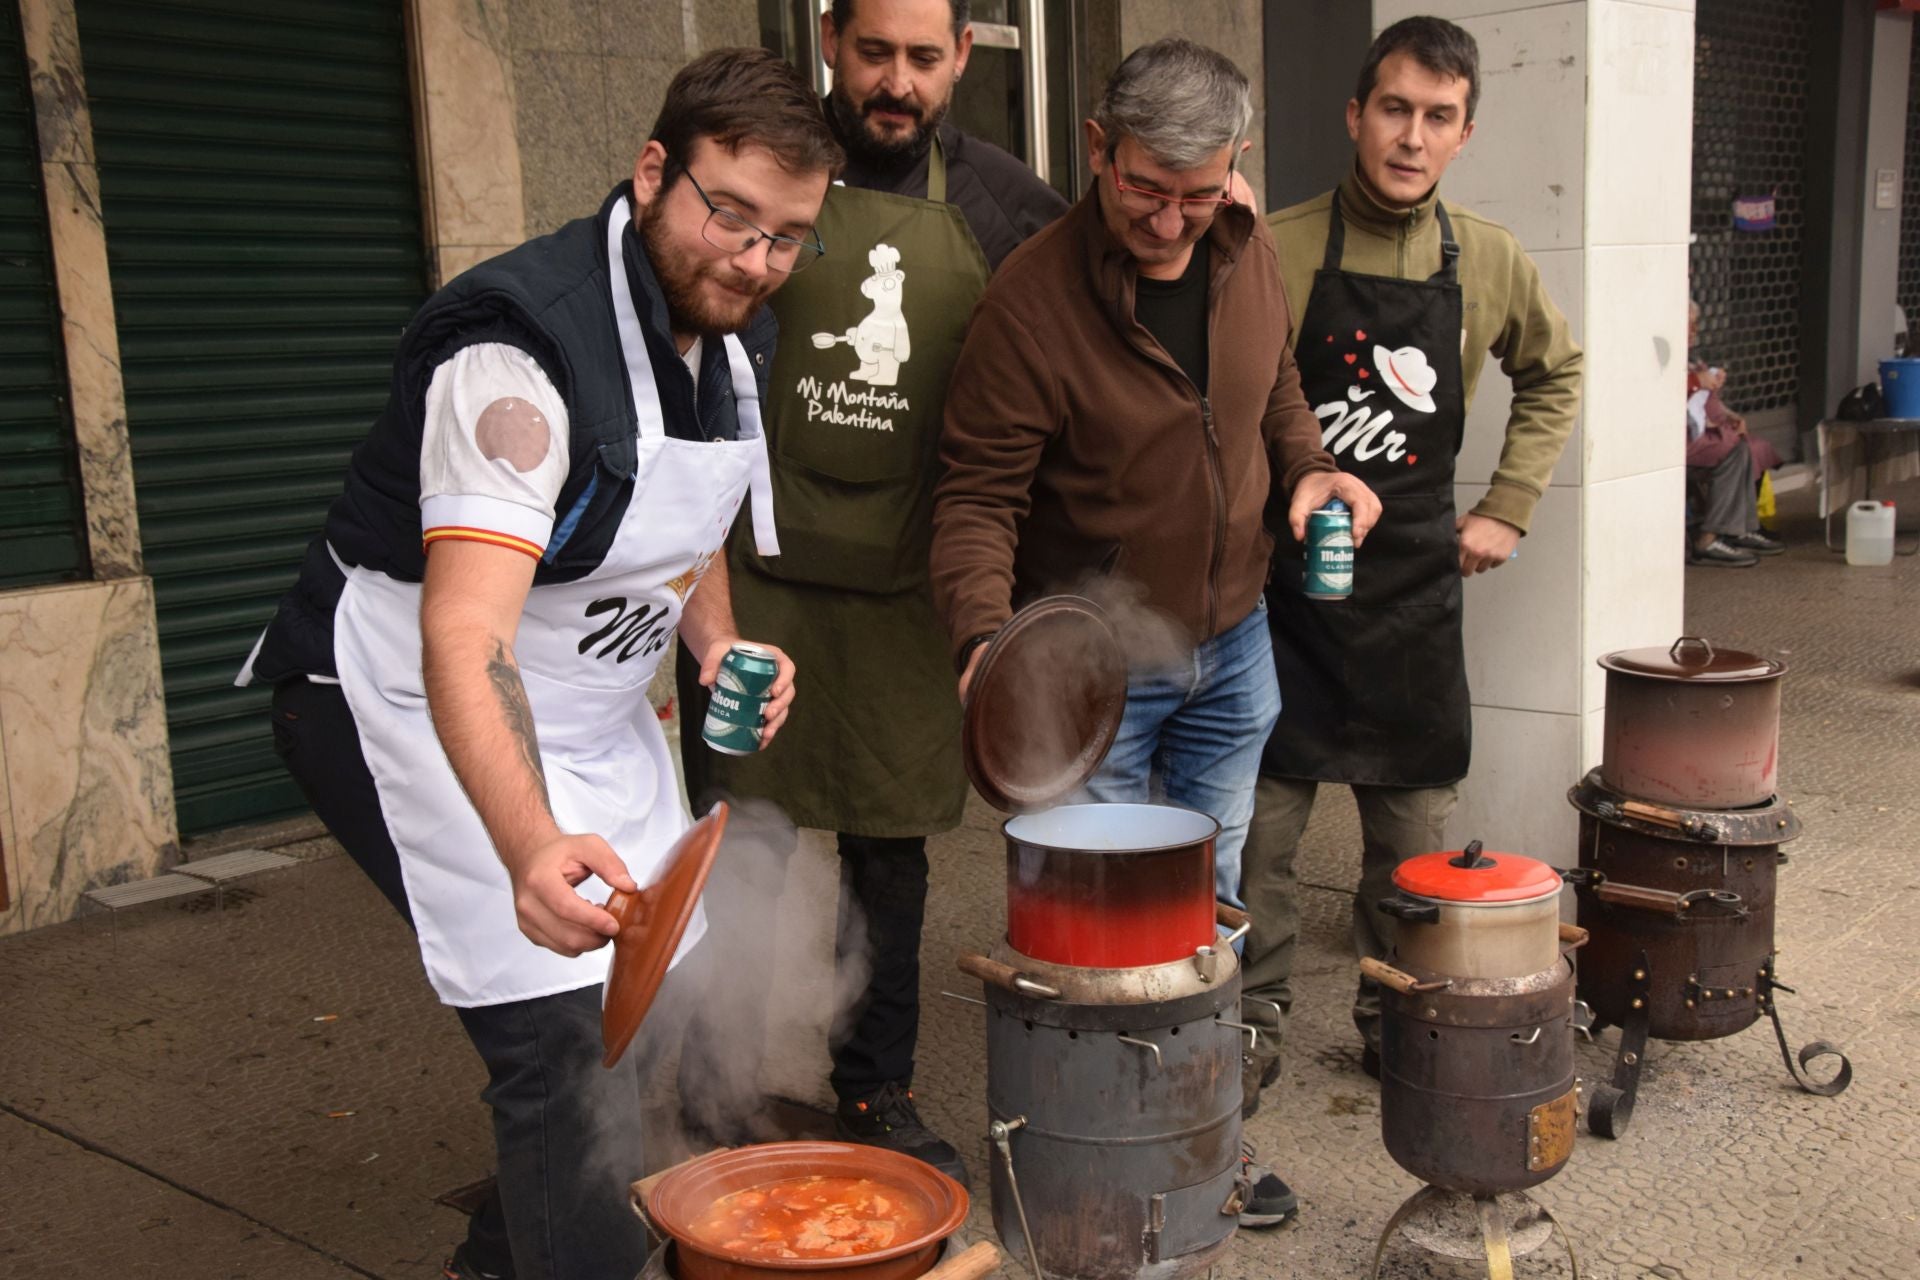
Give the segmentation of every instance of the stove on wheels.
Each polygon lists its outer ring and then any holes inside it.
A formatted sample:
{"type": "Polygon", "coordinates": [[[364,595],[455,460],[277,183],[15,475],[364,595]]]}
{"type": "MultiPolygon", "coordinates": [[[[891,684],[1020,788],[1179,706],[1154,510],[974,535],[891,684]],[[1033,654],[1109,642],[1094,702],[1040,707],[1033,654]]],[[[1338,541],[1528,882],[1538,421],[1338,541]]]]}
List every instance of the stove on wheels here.
{"type": "Polygon", "coordinates": [[[1111,747],[1125,703],[1126,663],[1101,612],[1087,601],[1055,596],[1022,610],[988,646],[969,691],[964,723],[967,767],[979,794],[1006,813],[1007,933],[986,952],[961,955],[959,969],[983,982],[986,1024],[990,1192],[993,1223],[1005,1247],[1043,1280],[1172,1280],[1204,1272],[1228,1249],[1245,1193],[1242,1167],[1240,973],[1233,944],[1248,928],[1243,916],[1215,904],[1213,855],[1218,823],[1206,814],[1159,804],[1057,803],[1082,785],[1111,747]]]}
{"type": "Polygon", "coordinates": [[[1648,1040],[1709,1040],[1736,1034],[1765,1016],[1771,1021],[1786,1069],[1804,1091],[1830,1097],[1848,1088],[1852,1072],[1847,1056],[1823,1040],[1791,1050],[1776,1004],[1784,991],[1774,939],[1777,876],[1788,856],[1779,848],[1801,832],[1797,815],[1776,793],[1781,662],[1714,647],[1702,638],[1684,637],[1669,648],[1610,653],[1599,662],[1608,671],[1603,763],[1568,792],[1580,815],[1579,865],[1565,874],[1576,890],[1579,923],[1591,934],[1579,967],[1578,996],[1592,1010],[1592,1029],[1621,1028],[1612,1081],[1592,1088],[1587,1127],[1600,1136],[1619,1137],[1631,1122],[1648,1040]],[[1835,1073],[1821,1080],[1810,1069],[1823,1056],[1838,1059],[1835,1073]]]}
{"type": "Polygon", "coordinates": [[[1395,891],[1380,908],[1400,921],[1389,962],[1364,958],[1360,968],[1383,986],[1381,1032],[1381,1132],[1388,1153],[1425,1186],[1401,1205],[1381,1232],[1372,1269],[1376,1276],[1396,1232],[1430,1251],[1461,1259],[1483,1257],[1492,1280],[1511,1280],[1514,1257],[1536,1250],[1557,1232],[1578,1277],[1571,1242],[1549,1211],[1525,1193],[1558,1173],[1572,1154],[1579,1096],[1573,1048],[1574,970],[1570,954],[1586,940],[1582,930],[1559,922],[1560,874],[1544,863],[1520,855],[1486,851],[1477,840],[1460,851],[1418,855],[1395,868],[1395,891]]]}

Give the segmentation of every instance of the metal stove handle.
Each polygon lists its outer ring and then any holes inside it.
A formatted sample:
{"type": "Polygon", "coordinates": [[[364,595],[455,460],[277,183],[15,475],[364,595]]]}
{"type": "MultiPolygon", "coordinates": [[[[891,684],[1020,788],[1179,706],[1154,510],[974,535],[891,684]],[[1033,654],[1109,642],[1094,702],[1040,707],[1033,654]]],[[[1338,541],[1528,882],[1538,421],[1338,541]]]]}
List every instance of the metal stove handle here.
{"type": "Polygon", "coordinates": [[[988,983],[1019,994],[1044,999],[1058,999],[1062,993],[1058,988],[1035,981],[1011,967],[980,954],[960,953],[956,960],[956,966],[960,971],[988,983]]]}
{"type": "Polygon", "coordinates": [[[1424,983],[1411,975],[1372,957],[1362,957],[1358,963],[1362,973],[1375,981],[1404,995],[1411,995],[1443,990],[1451,986],[1450,979],[1424,983]]]}

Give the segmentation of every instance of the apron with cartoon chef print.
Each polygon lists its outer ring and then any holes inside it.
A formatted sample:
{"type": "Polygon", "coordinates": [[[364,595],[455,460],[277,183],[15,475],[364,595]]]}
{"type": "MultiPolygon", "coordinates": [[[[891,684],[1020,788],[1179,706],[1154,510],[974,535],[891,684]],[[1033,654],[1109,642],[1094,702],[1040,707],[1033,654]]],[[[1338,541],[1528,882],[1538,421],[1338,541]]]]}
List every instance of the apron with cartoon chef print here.
{"type": "MultiPolygon", "coordinates": [[[[697,798],[713,790],[772,799],[799,825],[873,836],[912,836],[946,829],[959,821],[966,785],[959,755],[959,708],[944,630],[934,613],[928,579],[933,485],[946,385],[989,269],[959,207],[946,203],[945,157],[936,141],[929,154],[927,199],[840,185],[830,187],[818,224],[828,255],[788,281],[770,303],[781,325],[770,384],[767,432],[782,555],[772,560],[755,553],[746,528],[737,529],[729,550],[735,617],[742,631],[784,646],[802,671],[808,690],[767,752],[742,758],[695,750],[685,753],[689,793],[697,798]]],[[[690,723],[705,704],[683,661],[680,685],[690,723]]]]}
{"type": "Polygon", "coordinates": [[[1442,265],[1428,280],[1404,280],[1342,271],[1344,223],[1334,198],[1325,255],[1300,325],[1296,356],[1304,394],[1322,423],[1324,444],[1340,468],[1364,480],[1382,500],[1382,516],[1356,554],[1352,595],[1342,600],[1313,600],[1303,594],[1303,546],[1282,526],[1267,599],[1284,707],[1261,767],[1268,775],[1337,782],[1412,787],[1444,785],[1465,776],[1470,754],[1470,710],[1461,631],[1462,591],[1453,495],[1455,460],[1463,438],[1462,297],[1457,274],[1458,247],[1445,209],[1435,203],[1442,242],[1442,265]]]}
{"type": "MultiPolygon", "coordinates": [[[[632,494],[620,528],[601,565],[578,581],[537,586],[530,591],[513,646],[533,715],[554,818],[562,832],[601,834],[642,887],[654,881],[670,848],[688,826],[666,742],[645,690],[677,627],[685,601],[725,539],[748,490],[762,528],[772,530],[765,445],[752,366],[736,337],[724,339],[741,430],[737,441],[690,441],[668,437],[622,254],[622,233],[633,216],[626,198],[613,205],[606,227],[610,286],[638,428],[632,494]]],[[[422,686],[419,587],[364,568],[352,568],[335,617],[335,660],[400,862],[426,971],[442,1001],[459,1007],[492,1005],[577,989],[603,981],[611,951],[564,957],[532,943],[518,928],[508,875],[435,736],[422,686]]],[[[577,886],[583,898],[601,903],[610,891],[596,876],[577,886]]],[[[683,955],[704,932],[704,916],[696,916],[679,948],[683,955]]],[[[762,551],[775,554],[778,545],[763,537],[762,551]]]]}

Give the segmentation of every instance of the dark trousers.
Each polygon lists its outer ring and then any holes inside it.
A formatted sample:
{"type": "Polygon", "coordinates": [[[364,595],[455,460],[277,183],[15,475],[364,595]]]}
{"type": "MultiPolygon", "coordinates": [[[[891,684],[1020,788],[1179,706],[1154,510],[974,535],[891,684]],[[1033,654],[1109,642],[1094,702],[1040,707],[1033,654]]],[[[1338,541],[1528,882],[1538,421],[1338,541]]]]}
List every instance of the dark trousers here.
{"type": "MultiPolygon", "coordinates": [[[[646,1258],[645,1232],[627,1204],[627,1182],[641,1172],[640,1075],[633,1053],[612,1070],[601,1069],[600,987],[594,986],[552,996],[458,1011],[463,1027],[488,1068],[489,1082],[482,1095],[493,1112],[498,1174],[495,1190],[470,1219],[465,1256],[478,1269],[524,1280],[631,1280],[646,1258]]],[[[293,680],[275,687],[272,716],[276,749],[318,816],[403,918],[412,924],[397,851],[392,844],[350,710],[340,687],[293,680]]]]}
{"type": "MultiPolygon", "coordinates": [[[[1254,814],[1243,859],[1242,895],[1253,924],[1243,955],[1243,1019],[1256,1028],[1256,1052],[1275,1056],[1280,1052],[1293,1000],[1291,984],[1300,917],[1295,857],[1320,783],[1262,776],[1256,785],[1254,814]]],[[[1414,788],[1356,785],[1351,788],[1358,806],[1362,835],[1361,874],[1352,906],[1351,938],[1355,956],[1385,959],[1393,946],[1395,921],[1377,909],[1377,903],[1393,891],[1392,874],[1402,860],[1444,848],[1444,828],[1458,800],[1458,787],[1414,788]]],[[[1365,1043],[1378,1049],[1381,989],[1371,979],[1360,977],[1352,1017],[1365,1043]]]]}
{"type": "MultiPolygon", "coordinates": [[[[687,1023],[677,1080],[686,1120],[718,1137],[731,1137],[761,1106],[757,1075],[765,1053],[767,983],[774,961],[777,907],[798,836],[775,817],[756,819],[754,807],[742,806],[730,821],[727,844],[704,898],[710,931],[695,957],[708,971],[688,978],[705,996],[687,1023]]],[[[919,953],[929,875],[924,837],[881,838],[839,833],[840,882],[835,939],[837,1012],[829,1032],[830,1083],[841,1100],[864,1097],[888,1082],[911,1082],[919,1017],[919,953]]]]}

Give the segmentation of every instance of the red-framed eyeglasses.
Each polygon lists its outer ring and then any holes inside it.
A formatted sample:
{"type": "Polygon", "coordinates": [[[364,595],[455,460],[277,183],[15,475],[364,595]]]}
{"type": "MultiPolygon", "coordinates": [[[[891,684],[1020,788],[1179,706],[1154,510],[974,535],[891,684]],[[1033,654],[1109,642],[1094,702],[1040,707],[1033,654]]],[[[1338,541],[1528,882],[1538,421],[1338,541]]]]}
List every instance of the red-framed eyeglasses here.
{"type": "Polygon", "coordinates": [[[1115,171],[1114,182],[1122,208],[1133,217],[1147,217],[1155,215],[1168,206],[1175,206],[1186,220],[1200,221],[1215,215],[1220,209],[1233,202],[1227,188],[1214,195],[1191,197],[1178,197],[1133,186],[1121,181],[1115,171]]]}

